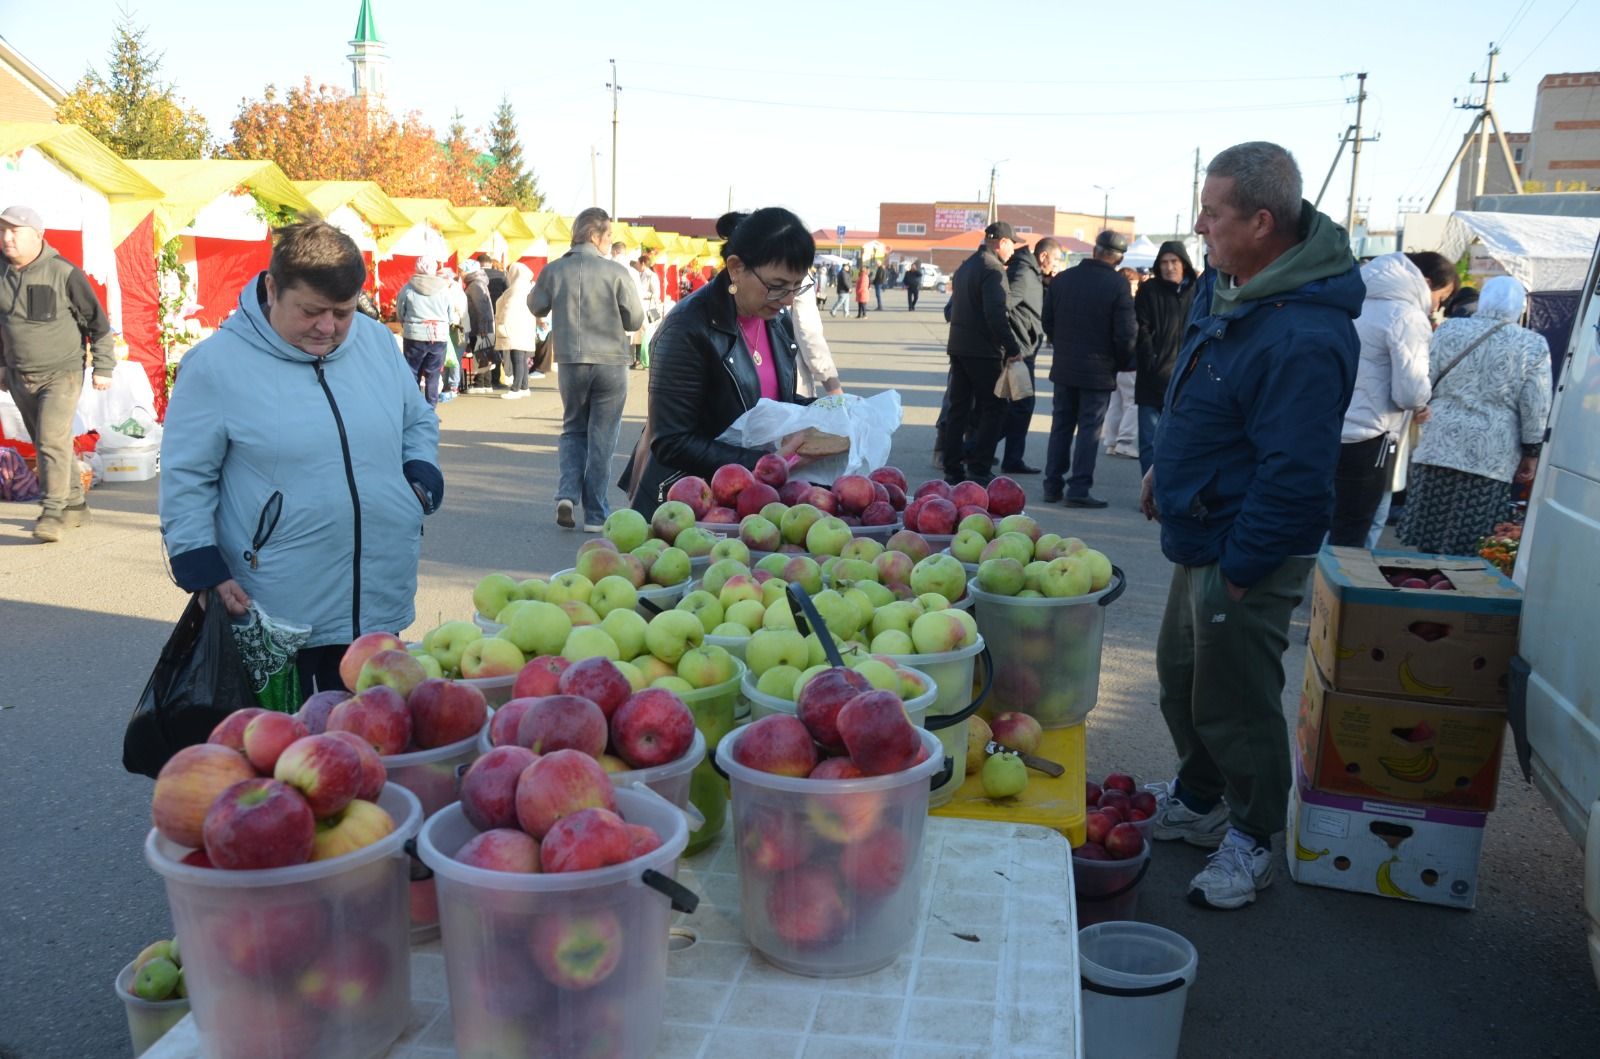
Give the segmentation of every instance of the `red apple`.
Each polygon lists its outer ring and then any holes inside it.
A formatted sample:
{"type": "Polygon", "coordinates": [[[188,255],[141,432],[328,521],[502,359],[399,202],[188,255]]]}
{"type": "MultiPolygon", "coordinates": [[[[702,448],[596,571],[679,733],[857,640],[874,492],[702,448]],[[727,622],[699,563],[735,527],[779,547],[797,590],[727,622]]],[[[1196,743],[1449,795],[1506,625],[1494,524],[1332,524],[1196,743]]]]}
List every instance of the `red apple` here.
{"type": "Polygon", "coordinates": [[[329,860],[363,848],[377,842],[394,831],[396,824],[388,812],[375,802],[357,799],[352,801],[340,812],[317,822],[314,849],[311,859],[315,861],[329,860]]]}
{"type": "Polygon", "coordinates": [[[514,698],[495,709],[489,723],[490,741],[492,746],[516,745],[518,726],[523,715],[536,699],[532,698],[514,698]]]}
{"type": "Polygon", "coordinates": [[[1130,808],[1134,814],[1144,814],[1136,817],[1138,819],[1146,819],[1154,815],[1158,809],[1158,802],[1154,794],[1149,791],[1136,791],[1130,798],[1130,808]]]}
{"type": "Polygon", "coordinates": [[[683,503],[689,506],[696,520],[700,520],[713,505],[713,498],[710,486],[704,479],[693,475],[685,475],[675,481],[668,491],[666,499],[683,503]]]}
{"type": "Polygon", "coordinates": [[[242,742],[245,756],[258,773],[265,776],[272,775],[278,757],[290,744],[309,734],[304,724],[293,715],[271,711],[267,711],[254,716],[244,729],[242,742]]]}
{"type": "Polygon", "coordinates": [[[257,778],[238,782],[221,793],[206,815],[203,824],[203,838],[207,855],[216,867],[229,870],[253,870],[297,865],[309,861],[313,852],[316,822],[304,797],[295,789],[274,779],[257,778]]]}
{"type": "Polygon", "coordinates": [[[839,732],[837,720],[839,712],[848,701],[862,692],[871,690],[872,684],[858,672],[842,666],[828,669],[811,678],[801,690],[796,702],[796,715],[805,726],[812,739],[830,751],[838,752],[844,750],[845,746],[839,732]]]}
{"type": "Polygon", "coordinates": [[[1104,840],[1104,845],[1108,854],[1114,859],[1128,859],[1138,856],[1143,850],[1145,841],[1140,831],[1133,823],[1123,822],[1112,827],[1104,840]]]}
{"type": "Polygon", "coordinates": [[[191,851],[180,859],[180,863],[189,866],[210,869],[215,867],[202,848],[191,851]]]}
{"type": "Polygon", "coordinates": [[[573,749],[597,759],[605,750],[607,742],[607,725],[604,713],[593,701],[579,696],[562,694],[533,700],[518,722],[517,743],[540,755],[563,749],[573,749]]]}
{"type": "Polygon", "coordinates": [[[1086,807],[1091,808],[1098,807],[1102,793],[1102,787],[1093,781],[1086,781],[1086,792],[1085,803],[1086,807]]]}
{"type": "Polygon", "coordinates": [[[807,777],[817,763],[816,747],[804,724],[795,717],[787,714],[770,714],[745,727],[740,733],[732,751],[733,760],[744,766],[767,773],[797,777],[807,777]]]}
{"type": "Polygon", "coordinates": [[[735,508],[723,506],[714,506],[708,510],[700,521],[707,524],[730,525],[736,525],[741,517],[735,508]]]}
{"type": "Polygon", "coordinates": [[[339,944],[329,946],[295,981],[295,992],[300,999],[321,1010],[348,1016],[371,1008],[381,999],[390,974],[391,957],[383,944],[374,938],[352,933],[341,938],[339,944]]]}
{"type": "Polygon", "coordinates": [[[813,505],[825,514],[834,515],[840,514],[840,508],[838,500],[834,494],[828,489],[819,485],[813,485],[804,497],[803,502],[813,505]]]}
{"type": "Polygon", "coordinates": [[[957,526],[959,531],[961,521],[962,522],[972,515],[978,515],[990,518],[990,514],[986,508],[982,506],[973,504],[963,504],[958,507],[958,521],[957,526]]]}
{"type": "Polygon", "coordinates": [[[346,741],[324,734],[306,736],[289,745],[278,758],[274,768],[274,778],[294,788],[302,794],[315,817],[320,818],[339,812],[363,790],[363,765],[361,755],[346,741]]]}
{"type": "Polygon", "coordinates": [[[718,468],[712,477],[710,484],[711,492],[715,503],[724,507],[733,507],[737,502],[739,496],[746,488],[757,483],[752,471],[739,464],[727,464],[718,468]]]}
{"type": "Polygon", "coordinates": [[[1099,804],[1099,808],[1115,808],[1125,819],[1131,806],[1131,797],[1124,791],[1114,788],[1104,788],[1099,804]]]}
{"type": "Polygon", "coordinates": [[[809,859],[815,846],[815,836],[804,819],[796,814],[767,805],[754,807],[740,828],[741,865],[763,875],[770,875],[797,867],[809,859]]]}
{"type": "Polygon", "coordinates": [[[789,466],[784,457],[774,453],[764,455],[757,460],[753,472],[753,478],[758,482],[776,489],[781,488],[789,479],[789,466]]]}
{"type": "Polygon", "coordinates": [[[888,484],[884,486],[887,495],[886,499],[897,512],[903,512],[908,503],[905,491],[897,485],[888,484]]]}
{"type": "Polygon", "coordinates": [[[611,741],[618,755],[635,768],[650,768],[678,760],[691,748],[696,728],[693,714],[678,696],[669,690],[658,688],[647,688],[630,696],[611,718],[611,741]]]}
{"type": "Polygon", "coordinates": [[[848,757],[841,756],[824,759],[818,763],[808,776],[812,779],[853,779],[862,778],[866,776],[848,757]]]}
{"type": "Polygon", "coordinates": [[[591,870],[621,863],[629,859],[633,838],[622,818],[613,811],[602,808],[586,808],[562,817],[553,824],[540,842],[541,863],[546,872],[557,873],[591,870]]]}
{"type": "Polygon", "coordinates": [[[259,980],[293,974],[326,949],[329,923],[328,907],[320,897],[291,903],[256,901],[228,907],[217,907],[208,920],[206,937],[212,940],[228,966],[242,976],[259,980]]]}
{"type": "Polygon", "coordinates": [[[328,719],[328,730],[333,731],[350,731],[366,740],[381,757],[404,753],[411,740],[411,716],[403,696],[391,687],[380,685],[368,689],[334,708],[328,719]]]}
{"type": "Polygon", "coordinates": [[[883,483],[876,481],[872,481],[874,500],[877,501],[889,502],[890,496],[887,488],[883,483]]]}
{"type": "Polygon", "coordinates": [[[907,867],[907,843],[900,827],[889,825],[878,828],[862,839],[846,846],[840,853],[839,869],[844,881],[859,893],[874,896],[884,896],[894,892],[902,884],[907,867]]]}
{"type": "Polygon", "coordinates": [[[740,520],[750,515],[757,514],[768,504],[780,501],[777,489],[765,483],[757,481],[747,486],[739,493],[734,511],[740,520]]]}
{"type": "Polygon", "coordinates": [[[998,516],[1017,514],[1023,511],[1026,503],[1026,495],[1022,488],[1015,480],[1005,476],[998,476],[991,481],[987,488],[987,507],[991,514],[998,516]]]}
{"type": "Polygon", "coordinates": [[[777,486],[779,502],[791,507],[804,502],[812,487],[812,483],[802,478],[787,479],[783,484],[777,486]]]}
{"type": "Polygon", "coordinates": [[[912,500],[900,511],[905,531],[916,533],[920,532],[920,512],[928,498],[912,500]]]}
{"type": "Polygon", "coordinates": [[[841,844],[853,842],[864,837],[876,828],[883,815],[884,799],[882,792],[869,790],[834,793],[820,793],[808,795],[805,800],[806,818],[813,832],[822,839],[841,844]]]}
{"type": "Polygon", "coordinates": [[[1090,810],[1085,817],[1085,828],[1087,841],[1103,844],[1107,835],[1120,821],[1113,819],[1111,815],[1099,810],[1090,810]]]}
{"type": "Polygon", "coordinates": [[[519,777],[538,757],[532,751],[520,746],[508,745],[496,747],[473,762],[461,781],[460,798],[463,812],[469,822],[481,831],[517,827],[516,793],[519,777]]]}
{"type": "Polygon", "coordinates": [[[645,825],[637,824],[626,824],[631,839],[628,859],[632,860],[655,851],[662,845],[661,839],[655,830],[645,825]]]}
{"type": "Polygon", "coordinates": [[[860,519],[862,526],[892,525],[897,519],[895,510],[888,501],[874,501],[861,514],[860,519]]]}
{"type": "Polygon", "coordinates": [[[349,697],[349,693],[342,689],[316,692],[307,698],[296,715],[305,725],[309,734],[321,734],[326,731],[327,719],[335,707],[349,697]]]}
{"type": "Polygon", "coordinates": [[[559,690],[562,695],[583,697],[595,703],[608,721],[632,693],[632,687],[627,677],[607,657],[597,656],[575,662],[560,675],[559,690]]]}
{"type": "Polygon", "coordinates": [[[347,690],[353,692],[357,690],[357,682],[363,667],[372,655],[385,650],[405,651],[405,644],[399,637],[387,632],[371,632],[359,636],[349,645],[341,659],[339,669],[341,678],[347,690]]]}
{"type": "Polygon", "coordinates": [[[361,760],[362,772],[362,780],[356,798],[375,802],[387,781],[387,770],[375,748],[361,736],[350,731],[328,731],[324,734],[342,741],[356,750],[361,760]]]}
{"type": "Polygon", "coordinates": [[[877,499],[870,479],[861,475],[842,475],[832,483],[832,491],[837,500],[839,510],[845,514],[859,514],[877,499]]]}
{"type": "MultiPolygon", "coordinates": [[[[255,717],[267,711],[259,707],[244,707],[229,714],[215,726],[208,738],[207,743],[225,746],[244,755],[243,734],[245,729],[255,717]]],[[[347,697],[344,693],[339,693],[339,699],[347,697]]]]}
{"type": "Polygon", "coordinates": [[[559,750],[542,756],[526,767],[518,778],[515,794],[516,814],[519,826],[535,838],[543,839],[552,826],[563,817],[587,808],[604,808],[614,812],[616,807],[614,788],[608,775],[594,758],[576,750],[559,750]]]}
{"type": "Polygon", "coordinates": [[[482,692],[475,686],[446,679],[433,678],[425,680],[415,688],[407,699],[412,721],[412,744],[419,749],[433,749],[450,745],[473,737],[481,731],[487,715],[486,701],[482,692]]]}
{"type": "Polygon", "coordinates": [[[221,794],[237,783],[256,778],[256,773],[242,754],[223,745],[207,743],[183,748],[171,757],[158,774],[152,798],[152,819],[154,827],[166,838],[180,846],[198,848],[203,844],[203,825],[208,812],[221,794]]]}
{"type": "Polygon", "coordinates": [[[392,687],[404,697],[409,695],[414,688],[427,678],[427,674],[418,659],[402,648],[376,652],[368,658],[358,674],[356,688],[358,692],[380,685],[392,687]]]}
{"type": "Polygon", "coordinates": [[[548,915],[538,920],[529,936],[529,950],[534,963],[549,982],[565,990],[582,991],[603,983],[616,969],[623,953],[624,942],[622,925],[613,911],[602,909],[581,915],[548,915]]]}
{"type": "Polygon", "coordinates": [[[542,655],[529,660],[519,672],[513,685],[511,695],[513,699],[548,696],[559,693],[559,677],[573,663],[561,656],[542,655]]]}
{"type": "Polygon", "coordinates": [[[537,874],[541,871],[540,846],[538,841],[524,832],[513,827],[501,827],[484,831],[471,839],[458,850],[454,859],[462,864],[487,870],[524,874],[537,874]]]}
{"type": "Polygon", "coordinates": [[[994,740],[1010,749],[1033,755],[1037,751],[1043,735],[1042,728],[1036,719],[1026,714],[1009,711],[998,715],[990,722],[994,740]]]}
{"type": "Polygon", "coordinates": [[[952,535],[959,520],[958,506],[947,499],[935,496],[925,501],[918,513],[917,528],[919,532],[938,535],[952,535]]]}
{"type": "Polygon", "coordinates": [[[950,498],[951,502],[955,504],[958,509],[965,507],[975,507],[984,511],[988,511],[988,494],[985,487],[971,480],[961,482],[952,488],[950,498]]]}
{"type": "Polygon", "coordinates": [[[1128,817],[1124,810],[1128,807],[1121,807],[1114,805],[1106,805],[1102,799],[1102,804],[1097,811],[1103,814],[1110,819],[1113,824],[1127,821],[1128,817]]]}
{"type": "Polygon", "coordinates": [[[908,521],[907,527],[893,534],[886,543],[886,549],[906,555],[915,563],[933,553],[932,545],[921,534],[913,529],[908,521]]]}
{"type": "Polygon", "coordinates": [[[901,490],[902,494],[909,488],[908,483],[903,473],[897,467],[887,465],[871,471],[868,476],[870,480],[889,486],[893,486],[901,490]]]}
{"type": "Polygon", "coordinates": [[[902,771],[915,764],[923,745],[917,730],[911,723],[899,696],[889,690],[864,691],[846,702],[837,714],[837,728],[852,761],[868,775],[882,775],[902,771]]]}
{"type": "Polygon", "coordinates": [[[1116,790],[1131,795],[1136,791],[1136,784],[1134,778],[1129,774],[1118,772],[1111,772],[1104,779],[1102,785],[1106,790],[1116,790]]]}
{"type": "Polygon", "coordinates": [[[913,499],[921,499],[927,496],[936,496],[948,500],[952,495],[952,486],[940,479],[930,479],[920,484],[912,494],[913,499]]]}
{"type": "Polygon", "coordinates": [[[849,910],[840,893],[840,880],[830,866],[803,866],[784,874],[774,881],[767,894],[766,907],[768,918],[778,936],[789,944],[810,946],[833,941],[840,936],[849,918],[849,910]]]}
{"type": "Polygon", "coordinates": [[[1086,860],[1107,861],[1112,859],[1107,852],[1102,844],[1095,842],[1086,842],[1072,851],[1073,857],[1086,860]]]}

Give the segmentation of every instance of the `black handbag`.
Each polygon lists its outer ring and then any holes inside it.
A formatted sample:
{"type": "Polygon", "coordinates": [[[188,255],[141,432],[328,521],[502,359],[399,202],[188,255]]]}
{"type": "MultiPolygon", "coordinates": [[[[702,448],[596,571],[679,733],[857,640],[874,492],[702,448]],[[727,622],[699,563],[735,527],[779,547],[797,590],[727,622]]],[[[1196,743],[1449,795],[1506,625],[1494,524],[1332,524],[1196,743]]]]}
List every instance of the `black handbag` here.
{"type": "Polygon", "coordinates": [[[123,767],[131,773],[154,777],[179,749],[205,742],[216,725],[233,711],[256,704],[250,676],[235,645],[226,608],[215,589],[209,589],[206,606],[202,607],[199,594],[193,595],[165,645],[124,733],[123,767]]]}

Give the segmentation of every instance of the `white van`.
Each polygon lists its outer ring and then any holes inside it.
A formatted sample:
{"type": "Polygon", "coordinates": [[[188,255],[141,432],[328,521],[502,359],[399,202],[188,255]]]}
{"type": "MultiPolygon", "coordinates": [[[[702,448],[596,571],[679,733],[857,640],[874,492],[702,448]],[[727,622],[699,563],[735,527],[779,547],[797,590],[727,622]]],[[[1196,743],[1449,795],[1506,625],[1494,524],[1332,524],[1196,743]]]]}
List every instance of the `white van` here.
{"type": "Polygon", "coordinates": [[[1508,715],[1520,762],[1584,852],[1584,902],[1589,924],[1589,950],[1598,983],[1600,979],[1600,650],[1596,649],[1600,618],[1600,290],[1600,250],[1596,248],[1553,403],[1546,442],[1532,491],[1515,573],[1524,590],[1518,658],[1513,660],[1508,715]]]}

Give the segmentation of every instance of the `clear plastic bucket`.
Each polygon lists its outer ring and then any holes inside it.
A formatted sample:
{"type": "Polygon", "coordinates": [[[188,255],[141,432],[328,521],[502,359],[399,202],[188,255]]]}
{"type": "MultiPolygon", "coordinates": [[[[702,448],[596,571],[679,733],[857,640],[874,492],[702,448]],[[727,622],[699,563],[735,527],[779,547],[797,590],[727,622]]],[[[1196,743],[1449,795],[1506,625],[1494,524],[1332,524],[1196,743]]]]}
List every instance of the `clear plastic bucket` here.
{"type": "Polygon", "coordinates": [[[457,804],[426,822],[418,841],[419,854],[438,878],[446,975],[457,1051],[463,1056],[582,1055],[644,1056],[653,1054],[664,1011],[671,900],[645,881],[655,876],[672,880],[688,834],[682,813],[646,789],[618,789],[618,809],[624,819],[653,828],[663,841],[656,851],[626,863],[594,870],[553,874],[517,874],[474,868],[455,861],[454,854],[477,833],[457,804]]]}
{"type": "MultiPolygon", "coordinates": [[[[750,719],[753,722],[775,713],[796,714],[796,702],[759,691],[752,673],[747,672],[741,684],[741,693],[751,704],[750,719]]],[[[930,710],[938,696],[938,687],[928,675],[918,673],[924,680],[925,690],[913,698],[904,701],[905,708],[913,724],[922,727],[930,710]]]]}
{"type": "Polygon", "coordinates": [[[934,728],[944,747],[943,753],[952,759],[954,766],[950,778],[933,791],[930,804],[936,807],[948,803],[964,781],[968,734],[967,718],[973,712],[976,660],[986,647],[985,639],[981,634],[973,645],[947,652],[883,656],[928,675],[936,685],[937,695],[928,712],[936,718],[960,717],[957,722],[934,721],[934,728]]]}
{"type": "MultiPolygon", "coordinates": [[[[744,662],[735,658],[736,672],[733,678],[718,685],[678,694],[694,714],[698,728],[705,738],[706,752],[709,756],[735,727],[742,699],[740,686],[747,669],[744,662]]],[[[705,822],[689,837],[688,852],[693,854],[706,847],[723,828],[727,809],[727,784],[716,774],[708,758],[691,773],[690,800],[705,822]]]]}
{"type": "Polygon", "coordinates": [[[1109,921],[1132,920],[1136,916],[1139,890],[1148,871],[1152,849],[1151,841],[1146,838],[1139,856],[1123,860],[1093,860],[1082,858],[1075,850],[1072,859],[1073,881],[1078,923],[1085,926],[1109,921]]]}
{"type": "Polygon", "coordinates": [[[114,988],[125,1009],[133,1056],[137,1057],[148,1049],[190,1011],[188,998],[178,998],[161,1001],[147,1001],[132,993],[134,973],[132,960],[118,974],[114,982],[114,988]]]}
{"type": "Polygon", "coordinates": [[[1094,1056],[1138,1056],[1142,1059],[1169,1059],[1178,1055],[1188,991],[1197,973],[1197,951],[1188,940],[1170,930],[1150,924],[1114,921],[1083,927],[1078,936],[1085,1055],[1094,1056]]]}
{"type": "MultiPolygon", "coordinates": [[[[478,736],[442,747],[382,757],[389,781],[405,788],[418,798],[425,819],[458,799],[460,774],[480,755],[478,736]]],[[[434,883],[413,857],[413,870],[410,885],[410,908],[411,939],[414,945],[438,936],[438,910],[434,883]]]]}
{"type": "Polygon", "coordinates": [[[915,939],[923,892],[923,842],[931,778],[943,768],[943,752],[935,734],[919,729],[928,759],[899,774],[849,780],[813,780],[777,776],[740,765],[733,759],[733,748],[752,728],[739,729],[717,749],[717,764],[730,776],[743,931],[750,944],[779,969],[822,978],[865,974],[890,964],[915,939]]]}
{"type": "Polygon", "coordinates": [[[1083,722],[1098,700],[1105,608],[1122,594],[1126,582],[1121,570],[1113,567],[1112,582],[1102,591],[1082,596],[1059,598],[1020,598],[994,594],[978,589],[975,578],[968,584],[968,593],[975,601],[974,615],[984,639],[990,643],[997,672],[989,709],[993,713],[1012,711],[1028,714],[1046,728],[1069,727],[1083,722]]]}
{"type": "Polygon", "coordinates": [[[267,870],[235,871],[194,867],[179,862],[189,852],[151,829],[145,843],[145,859],[163,876],[203,1055],[211,1059],[232,1059],[243,1056],[316,1056],[320,1059],[364,1059],[384,1053],[410,1021],[410,949],[407,930],[408,845],[422,824],[422,805],[409,790],[389,782],[378,800],[396,822],[395,830],[377,842],[335,859],[267,870]]]}

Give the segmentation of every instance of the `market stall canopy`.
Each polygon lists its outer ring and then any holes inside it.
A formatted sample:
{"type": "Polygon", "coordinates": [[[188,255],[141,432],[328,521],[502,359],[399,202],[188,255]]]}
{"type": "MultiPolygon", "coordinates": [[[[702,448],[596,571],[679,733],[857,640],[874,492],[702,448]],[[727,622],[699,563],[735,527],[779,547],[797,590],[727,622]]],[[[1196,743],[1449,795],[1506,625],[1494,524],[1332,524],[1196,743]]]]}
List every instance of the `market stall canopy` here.
{"type": "Polygon", "coordinates": [[[110,209],[110,238],[113,246],[120,245],[139,224],[158,207],[163,197],[162,189],[136,171],[92,135],[75,124],[4,122],[0,124],[0,156],[9,156],[29,147],[35,148],[106,198],[110,209]]]}
{"type": "Polygon", "coordinates": [[[1159,251],[1159,246],[1146,236],[1140,235],[1129,246],[1119,267],[1126,267],[1145,270],[1152,269],[1159,251]]]}
{"type": "Polygon", "coordinates": [[[469,256],[494,243],[493,250],[510,261],[520,257],[521,251],[534,241],[536,234],[531,230],[519,211],[512,207],[458,207],[454,209],[470,227],[470,233],[450,238],[449,243],[459,256],[469,256]],[[495,235],[500,236],[500,245],[496,244],[495,235]]]}
{"type": "MultiPolygon", "coordinates": [[[[1580,289],[1584,284],[1588,266],[1600,234],[1600,218],[1455,211],[1445,225],[1438,250],[1453,261],[1470,250],[1469,271],[1480,275],[1509,274],[1523,283],[1531,291],[1580,289]]],[[[1408,241],[1406,249],[1420,249],[1408,241]]]]}
{"type": "Polygon", "coordinates": [[[159,247],[187,229],[206,206],[243,188],[273,206],[300,211],[312,209],[312,203],[274,162],[258,160],[201,159],[197,160],[129,160],[128,166],[162,190],[162,198],[155,211],[155,241],[159,247]]]}
{"type": "Polygon", "coordinates": [[[374,228],[409,228],[413,223],[377,183],[370,181],[294,181],[294,186],[307,197],[315,209],[325,217],[342,206],[348,206],[374,228]]]}
{"type": "Polygon", "coordinates": [[[390,200],[411,222],[406,228],[392,229],[377,241],[380,252],[387,253],[417,225],[428,224],[438,231],[448,242],[451,238],[472,232],[472,227],[446,199],[397,197],[390,200]]]}

